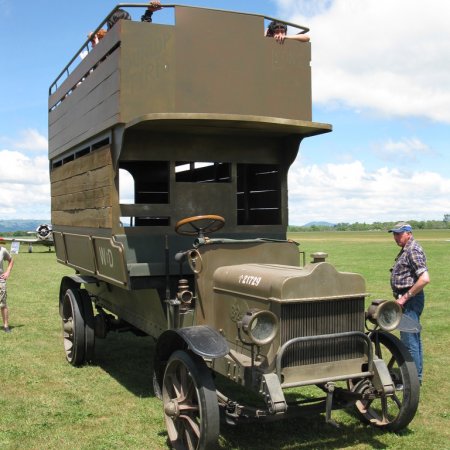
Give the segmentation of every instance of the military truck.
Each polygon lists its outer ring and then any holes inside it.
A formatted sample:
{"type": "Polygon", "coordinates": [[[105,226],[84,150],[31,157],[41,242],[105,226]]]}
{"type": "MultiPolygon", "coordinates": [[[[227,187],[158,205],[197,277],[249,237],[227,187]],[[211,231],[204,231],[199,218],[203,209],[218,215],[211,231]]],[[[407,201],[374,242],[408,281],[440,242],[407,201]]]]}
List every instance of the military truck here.
{"type": "MultiPolygon", "coordinates": [[[[331,125],[311,121],[311,44],[287,41],[282,45],[264,35],[269,16],[166,4],[163,10],[173,13],[173,22],[148,24],[137,20],[119,20],[93,48],[87,40],[49,87],[49,150],[53,233],[57,260],[76,272],[61,279],[59,298],[65,356],[70,365],[78,366],[95,361],[94,342],[112,331],[128,330],[155,338],[154,391],[161,398],[169,441],[175,448],[210,449],[217,443],[221,420],[230,423],[284,419],[295,414],[323,413],[327,422],[333,423],[332,410],[351,406],[363,421],[395,432],[407,426],[414,417],[418,404],[419,386],[415,366],[401,342],[391,333],[399,324],[401,311],[395,302],[381,300],[369,301],[364,279],[358,274],[337,271],[320,251],[306,257],[296,242],[287,239],[288,213],[288,171],[304,138],[331,132],[331,125]],[[315,388],[321,395],[292,401],[290,393],[315,388]],[[124,187],[131,178],[134,192],[127,197],[124,187]],[[81,61],[78,56],[84,49],[88,55],[81,61]]],[[[125,8],[139,18],[147,4],[118,4],[93,33],[99,31],[118,8],[125,8]]],[[[308,28],[285,22],[301,34],[308,28]]]]}

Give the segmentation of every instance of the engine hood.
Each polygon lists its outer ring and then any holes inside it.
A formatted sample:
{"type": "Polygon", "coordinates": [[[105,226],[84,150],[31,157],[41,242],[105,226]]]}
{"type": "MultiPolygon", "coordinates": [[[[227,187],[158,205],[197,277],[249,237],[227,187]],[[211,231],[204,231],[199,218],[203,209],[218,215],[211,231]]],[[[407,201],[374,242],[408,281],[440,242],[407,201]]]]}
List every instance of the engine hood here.
{"type": "Polygon", "coordinates": [[[366,296],[364,279],[361,275],[353,273],[339,272],[330,264],[326,262],[320,262],[301,267],[297,267],[281,265],[259,264],[248,264],[225,266],[216,269],[214,273],[214,292],[253,298],[260,300],[267,300],[279,302],[292,302],[349,298],[366,296]]]}

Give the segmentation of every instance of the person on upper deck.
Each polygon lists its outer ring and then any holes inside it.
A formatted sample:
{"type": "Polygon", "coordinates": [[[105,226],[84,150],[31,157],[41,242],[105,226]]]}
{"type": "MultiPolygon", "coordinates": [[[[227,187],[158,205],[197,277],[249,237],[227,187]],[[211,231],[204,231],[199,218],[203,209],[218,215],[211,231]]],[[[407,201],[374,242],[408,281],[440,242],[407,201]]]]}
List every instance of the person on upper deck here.
{"type": "MultiPolygon", "coordinates": [[[[115,11],[107,21],[107,27],[109,31],[115,24],[117,22],[122,19],[125,20],[132,20],[131,16],[128,12],[120,8],[115,11]]],[[[159,0],[151,1],[146,11],[141,17],[141,22],[152,22],[152,16],[154,12],[162,8],[161,4],[159,0]]]]}
{"type": "Polygon", "coordinates": [[[155,1],[151,1],[147,9],[144,14],[144,15],[141,16],[141,21],[144,22],[152,22],[152,18],[153,12],[154,12],[161,9],[162,8],[161,4],[159,0],[153,0],[155,1]]]}
{"type": "Polygon", "coordinates": [[[301,33],[294,35],[287,35],[287,25],[281,22],[276,21],[272,21],[269,25],[264,36],[269,37],[273,37],[279,44],[283,44],[285,39],[295,40],[301,42],[310,42],[310,37],[306,34],[301,33]]]}
{"type": "MultiPolygon", "coordinates": [[[[106,30],[105,29],[100,29],[94,36],[93,32],[91,32],[87,36],[90,40],[92,50],[100,41],[106,34],[106,30]]],[[[89,51],[87,47],[86,47],[79,55],[81,59],[83,59],[88,55],[89,51]]]]}
{"type": "Polygon", "coordinates": [[[109,30],[120,20],[132,20],[131,16],[128,12],[124,10],[119,8],[108,18],[107,23],[107,29],[109,30]]]}

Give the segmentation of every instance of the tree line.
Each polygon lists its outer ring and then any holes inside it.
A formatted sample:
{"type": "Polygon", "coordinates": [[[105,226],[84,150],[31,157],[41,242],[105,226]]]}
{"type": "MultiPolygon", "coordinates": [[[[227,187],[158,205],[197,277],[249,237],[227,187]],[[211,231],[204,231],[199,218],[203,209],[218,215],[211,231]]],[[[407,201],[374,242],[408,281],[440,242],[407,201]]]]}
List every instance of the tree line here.
{"type": "MultiPolygon", "coordinates": [[[[358,222],[354,223],[339,223],[331,226],[325,225],[316,225],[300,226],[292,225],[288,227],[288,232],[311,231],[385,231],[390,229],[394,226],[396,222],[387,222],[361,223],[358,222]]],[[[450,229],[450,215],[445,215],[442,221],[435,220],[419,221],[412,220],[407,222],[412,226],[413,229],[450,229]]]]}

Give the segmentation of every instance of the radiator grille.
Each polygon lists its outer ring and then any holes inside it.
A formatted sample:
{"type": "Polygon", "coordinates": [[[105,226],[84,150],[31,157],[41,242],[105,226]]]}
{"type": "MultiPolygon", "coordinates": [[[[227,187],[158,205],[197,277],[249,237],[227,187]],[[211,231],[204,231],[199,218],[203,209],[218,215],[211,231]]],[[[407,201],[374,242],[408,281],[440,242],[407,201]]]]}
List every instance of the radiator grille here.
{"type": "MultiPolygon", "coordinates": [[[[364,297],[355,299],[346,299],[327,301],[306,302],[282,305],[281,312],[281,344],[298,337],[314,336],[355,331],[364,332],[364,297]]],[[[282,359],[282,367],[290,367],[336,361],[347,359],[359,358],[364,355],[364,344],[360,337],[348,336],[317,341],[301,342],[293,344],[286,349],[282,359]]]]}

